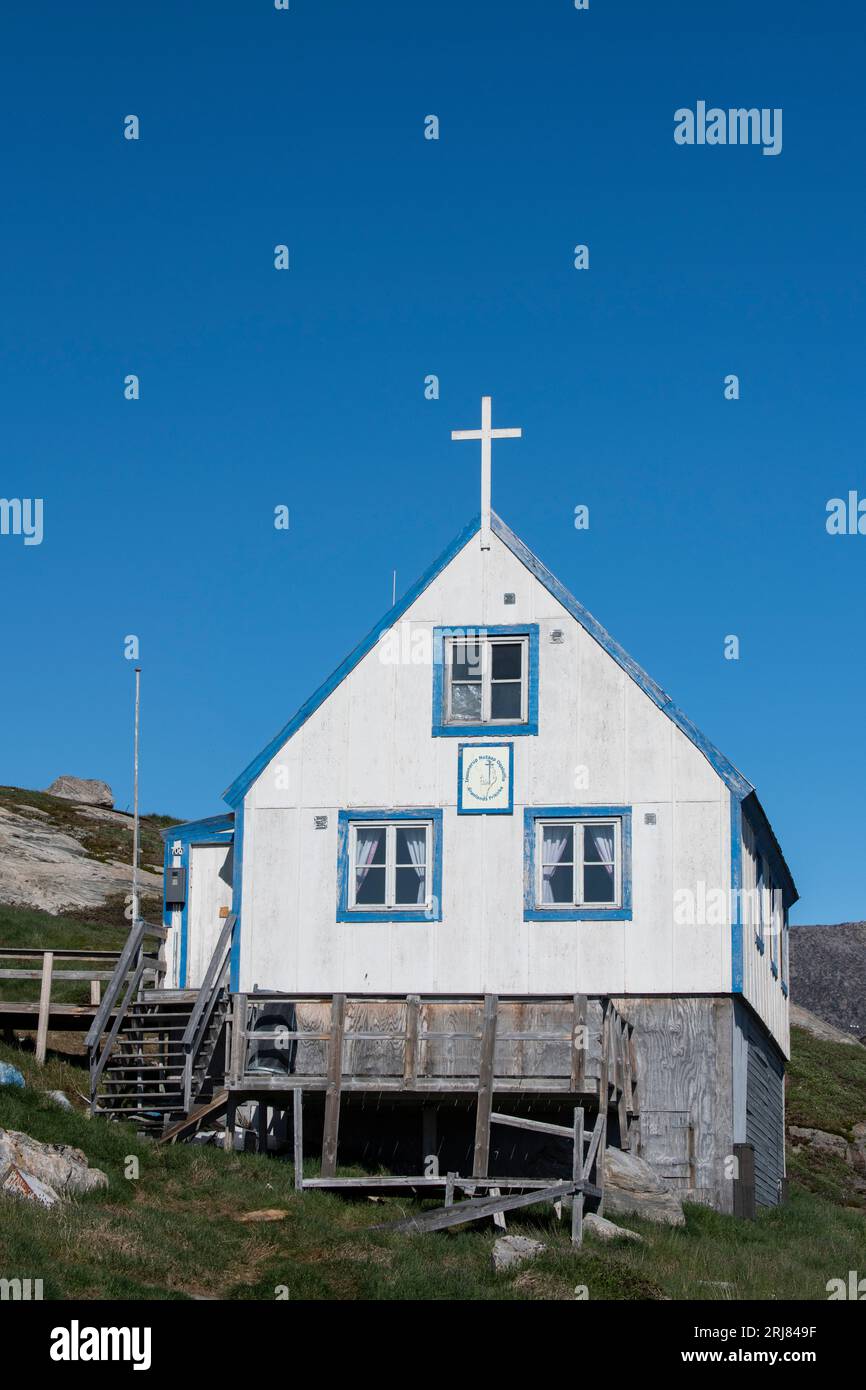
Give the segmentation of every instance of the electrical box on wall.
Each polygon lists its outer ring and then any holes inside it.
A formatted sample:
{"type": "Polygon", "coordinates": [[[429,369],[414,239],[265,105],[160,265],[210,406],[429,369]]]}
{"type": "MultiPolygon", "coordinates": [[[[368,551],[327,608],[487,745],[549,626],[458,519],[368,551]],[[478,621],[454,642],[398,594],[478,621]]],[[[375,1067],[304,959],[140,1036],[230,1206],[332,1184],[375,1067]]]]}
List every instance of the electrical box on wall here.
{"type": "Polygon", "coordinates": [[[186,901],[186,886],[187,872],[185,868],[179,867],[169,867],[165,874],[165,902],[167,906],[180,906],[186,901]]]}

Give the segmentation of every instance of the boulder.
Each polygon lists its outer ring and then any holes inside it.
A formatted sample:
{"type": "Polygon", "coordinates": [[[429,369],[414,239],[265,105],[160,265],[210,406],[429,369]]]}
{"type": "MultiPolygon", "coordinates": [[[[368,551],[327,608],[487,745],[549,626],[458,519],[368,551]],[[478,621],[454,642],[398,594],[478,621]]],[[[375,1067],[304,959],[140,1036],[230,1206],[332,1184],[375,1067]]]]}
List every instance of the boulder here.
{"type": "Polygon", "coordinates": [[[866,1175],[866,1122],[859,1122],[853,1126],[853,1141],[849,1147],[848,1158],[849,1163],[861,1174],[866,1175]]]}
{"type": "Polygon", "coordinates": [[[814,1128],[792,1126],[787,1130],[794,1149],[808,1148],[817,1153],[840,1158],[844,1162],[849,1162],[848,1152],[849,1148],[848,1142],[844,1136],[831,1133],[814,1128]]]}
{"type": "Polygon", "coordinates": [[[606,1242],[619,1239],[643,1244],[644,1239],[640,1234],[619,1226],[607,1219],[594,1213],[590,1213],[584,1216],[583,1222],[584,1230],[588,1231],[599,1239],[606,1242]]]}
{"type": "Polygon", "coordinates": [[[73,1147],[61,1144],[42,1143],[21,1132],[0,1129],[0,1174],[4,1174],[8,1168],[13,1167],[47,1185],[62,1198],[74,1194],[83,1194],[108,1186],[108,1176],[100,1170],[91,1168],[84,1153],[73,1147]]]}
{"type": "Polygon", "coordinates": [[[854,1034],[846,1032],[799,1005],[791,1003],[789,1010],[791,1026],[801,1028],[820,1040],[834,1042],[846,1045],[858,1046],[858,1039],[854,1034]]]}
{"type": "Polygon", "coordinates": [[[61,1108],[67,1111],[72,1111],[74,1107],[65,1093],[59,1090],[46,1092],[47,1097],[61,1108]]]}
{"type": "Polygon", "coordinates": [[[606,1148],[604,1158],[604,1209],[614,1215],[632,1214],[651,1221],[678,1226],[686,1224],[681,1202],[673,1192],[664,1186],[646,1161],[628,1152],[613,1148],[606,1148]]]}
{"type": "Polygon", "coordinates": [[[497,1239],[492,1249],[492,1261],[495,1272],[500,1272],[510,1269],[538,1256],[546,1248],[543,1243],[526,1237],[510,1235],[497,1239]]]}
{"type": "Polygon", "coordinates": [[[79,778],[69,775],[60,775],[46,790],[50,795],[85,804],[113,808],[114,800],[111,788],[103,781],[79,778]]]}

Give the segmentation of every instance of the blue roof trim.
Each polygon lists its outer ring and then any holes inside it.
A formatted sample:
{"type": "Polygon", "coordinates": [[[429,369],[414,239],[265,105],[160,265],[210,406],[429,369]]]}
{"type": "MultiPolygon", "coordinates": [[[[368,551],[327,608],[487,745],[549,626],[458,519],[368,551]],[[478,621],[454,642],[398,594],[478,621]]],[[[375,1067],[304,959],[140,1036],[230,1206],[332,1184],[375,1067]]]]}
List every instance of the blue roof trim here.
{"type": "MultiPolygon", "coordinates": [[[[700,751],[739,802],[752,796],[751,808],[757,800],[754,787],[721,752],[674,703],[672,699],[628,654],[496,514],[491,513],[491,529],[514,555],[700,751]]],[[[477,513],[418,581],[384,616],[370,632],[222,795],[231,807],[239,806],[253,782],[285,743],[311,716],[343,680],[375,645],[382,633],[398,621],[420,595],[438,576],[480,529],[480,517],[477,513]]],[[[779,861],[793,902],[798,893],[779,849],[779,861]]],[[[759,815],[766,820],[758,802],[759,815]]]]}
{"type": "Polygon", "coordinates": [[[165,840],[169,838],[182,840],[186,842],[199,838],[200,834],[219,833],[232,830],[234,818],[232,812],[226,812],[210,817],[176,824],[159,831],[160,836],[165,840]]]}
{"type": "Polygon", "coordinates": [[[671,698],[626,652],[494,512],[491,519],[491,529],[536,578],[637,684],[662,712],[670,718],[702,753],[732,792],[741,800],[755,789],[732,763],[715,747],[674,703],[671,698]]]}
{"type": "Polygon", "coordinates": [[[238,806],[257,777],[285,743],[311,716],[354,668],[373,648],[383,632],[393,626],[474,536],[480,528],[480,515],[476,515],[414,585],[385,615],[324,683],[300,708],[292,718],[223,793],[223,799],[232,807],[238,806]]]}

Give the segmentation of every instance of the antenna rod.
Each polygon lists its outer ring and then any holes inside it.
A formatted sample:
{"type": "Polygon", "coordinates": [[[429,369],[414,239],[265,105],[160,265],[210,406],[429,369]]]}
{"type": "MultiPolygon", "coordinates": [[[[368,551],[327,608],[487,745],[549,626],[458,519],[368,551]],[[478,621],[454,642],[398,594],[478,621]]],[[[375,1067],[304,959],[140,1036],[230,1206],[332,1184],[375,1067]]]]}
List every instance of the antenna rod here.
{"type": "Polygon", "coordinates": [[[141,668],[135,667],[134,755],[133,826],[132,904],[132,920],[134,929],[140,917],[138,880],[139,866],[139,841],[140,837],[139,818],[139,735],[140,713],[140,686],[141,668]]]}

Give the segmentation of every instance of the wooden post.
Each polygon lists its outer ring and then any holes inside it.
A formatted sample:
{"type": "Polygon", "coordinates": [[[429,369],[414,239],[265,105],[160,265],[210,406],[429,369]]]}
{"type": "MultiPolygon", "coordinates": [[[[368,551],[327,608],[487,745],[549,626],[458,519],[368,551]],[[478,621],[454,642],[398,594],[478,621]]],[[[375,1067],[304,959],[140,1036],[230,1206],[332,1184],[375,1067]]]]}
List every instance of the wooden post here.
{"type": "Polygon", "coordinates": [[[268,1150],[268,1105],[260,1097],[257,1108],[257,1146],[259,1154],[267,1154],[268,1150]]]}
{"type": "MultiPolygon", "coordinates": [[[[575,1183],[583,1181],[584,1135],[584,1107],[575,1107],[574,1114],[573,1160],[572,1176],[575,1183]]],[[[578,1247],[582,1245],[583,1229],[584,1192],[575,1193],[572,1199],[572,1220],[571,1237],[573,1246],[578,1247]]]]}
{"type": "Polygon", "coordinates": [[[571,1077],[571,1090],[576,1093],[582,1092],[585,1088],[586,1058],[586,1028],[587,1000],[585,995],[574,995],[573,1010],[571,1077]]]}
{"type": "Polygon", "coordinates": [[[409,1089],[414,1089],[417,1077],[418,1063],[418,1036],[420,999],[418,995],[408,995],[406,1003],[406,1034],[404,1048],[404,1088],[409,1089]]]}
{"type": "Polygon", "coordinates": [[[227,1104],[226,1113],[224,1135],[224,1152],[233,1153],[234,1149],[235,1130],[236,1126],[236,1103],[230,1098],[227,1104]]]}
{"type": "Polygon", "coordinates": [[[230,1077],[231,1084],[236,1086],[240,1084],[245,1068],[246,1054],[247,994],[235,994],[234,999],[234,1005],[231,1034],[231,1054],[230,1077]]]}
{"type": "Polygon", "coordinates": [[[294,1181],[295,1189],[299,1191],[303,1190],[303,1092],[299,1087],[293,1090],[293,1139],[294,1181]]]}
{"type": "Polygon", "coordinates": [[[44,1064],[46,1056],[53,968],[53,960],[54,956],[52,951],[46,951],[43,956],[42,974],[36,1046],[36,1060],[39,1065],[44,1064]]]}
{"type": "Polygon", "coordinates": [[[321,1172],[322,1178],[335,1176],[336,1166],[342,1078],[342,1059],[345,1012],[345,994],[335,994],[332,999],[328,1065],[328,1080],[325,1101],[321,1172]]]}
{"type": "Polygon", "coordinates": [[[486,1177],[488,1173],[490,1130],[490,1116],[492,1108],[494,1063],[498,997],[487,994],[484,1001],[484,1018],[480,1060],[473,1167],[473,1177],[486,1177]]]}
{"type": "Polygon", "coordinates": [[[618,1088],[618,1115],[620,1134],[619,1138],[620,1148],[627,1149],[629,1145],[628,1128],[628,1112],[626,1096],[626,1082],[625,1025],[617,1015],[614,1021],[616,1041],[618,1088]]]}
{"type": "Polygon", "coordinates": [[[449,1172],[446,1176],[446,1180],[444,1204],[446,1208],[452,1206],[454,1199],[454,1184],[457,1174],[453,1172],[449,1172]]]}
{"type": "Polygon", "coordinates": [[[98,1007],[101,1001],[101,981],[97,979],[90,981],[90,1002],[93,1007],[98,1007]]]}
{"type": "MultiPolygon", "coordinates": [[[[498,1211],[493,1214],[493,1221],[495,1226],[502,1231],[507,1231],[507,1225],[504,1211],[498,1211]]],[[[501,1192],[499,1187],[491,1187],[488,1194],[493,1197],[499,1197],[501,1192]]]]}
{"type": "Polygon", "coordinates": [[[733,1215],[741,1219],[754,1220],[756,1216],[756,1197],[754,1147],[751,1143],[736,1143],[732,1146],[736,1163],[736,1173],[733,1190],[733,1215]]]}

